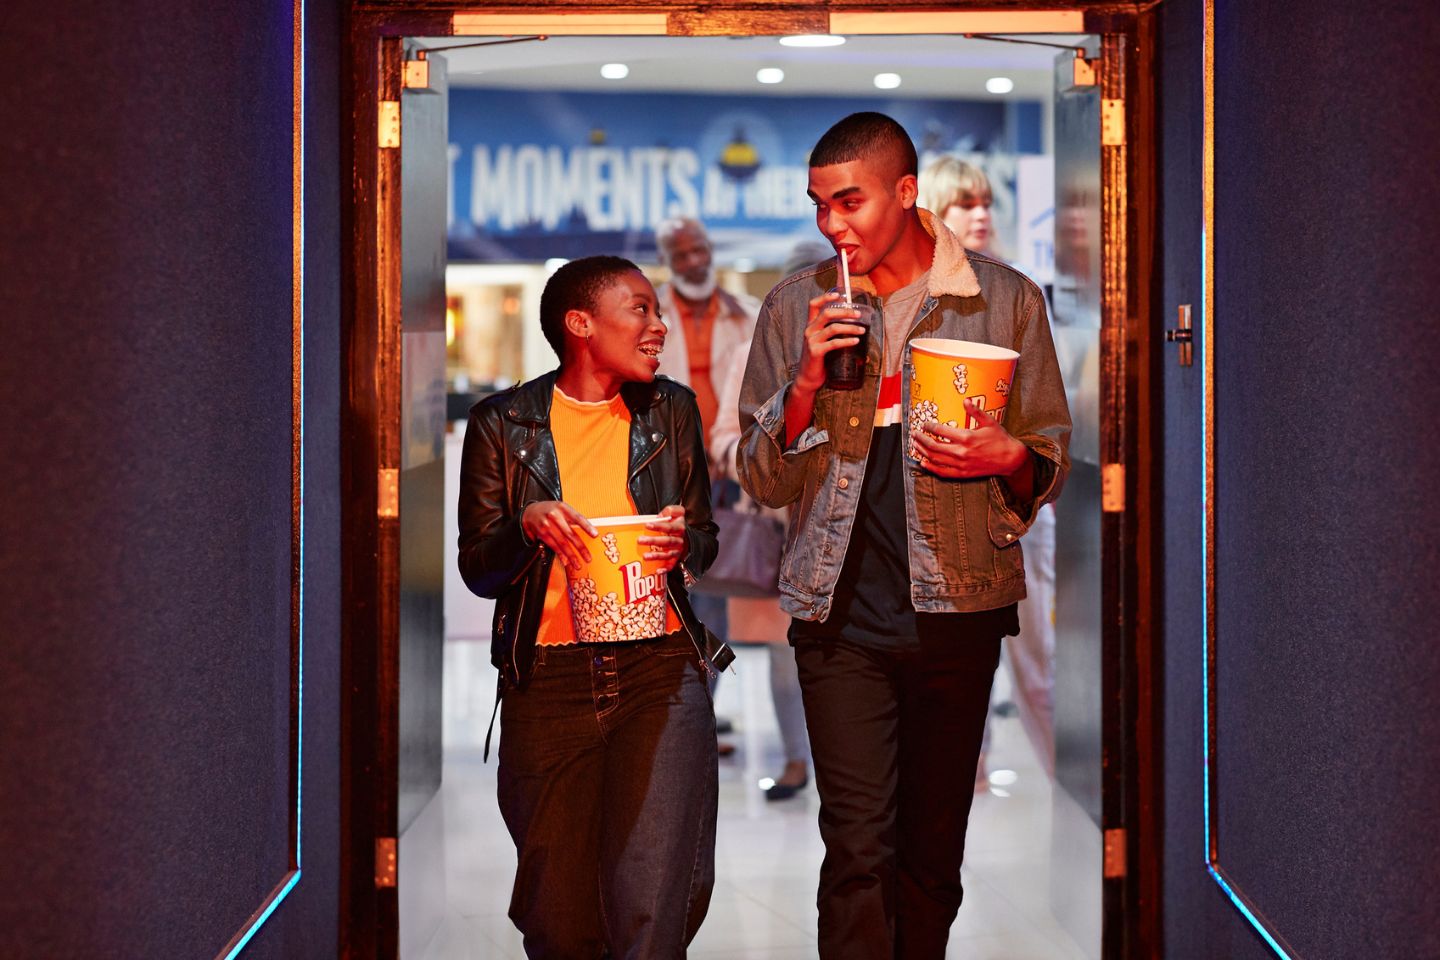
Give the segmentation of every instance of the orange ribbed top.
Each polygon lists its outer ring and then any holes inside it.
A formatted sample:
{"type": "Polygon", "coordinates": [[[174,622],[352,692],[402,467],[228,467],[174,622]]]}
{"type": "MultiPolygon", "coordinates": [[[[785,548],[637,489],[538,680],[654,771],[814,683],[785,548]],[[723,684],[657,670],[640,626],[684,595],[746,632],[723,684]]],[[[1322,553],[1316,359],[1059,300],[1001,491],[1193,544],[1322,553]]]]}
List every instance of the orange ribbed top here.
{"type": "MultiPolygon", "coordinates": [[[[628,487],[630,412],[619,394],[607,401],[586,402],[573,399],[556,387],[553,393],[550,422],[557,458],[563,500],[587,518],[629,515],[638,513],[628,487]]],[[[538,646],[575,643],[574,627],[568,600],[568,585],[564,567],[557,559],[552,566],[536,642],[538,646]]],[[[667,633],[680,629],[680,621],[672,606],[667,602],[667,633]]]]}

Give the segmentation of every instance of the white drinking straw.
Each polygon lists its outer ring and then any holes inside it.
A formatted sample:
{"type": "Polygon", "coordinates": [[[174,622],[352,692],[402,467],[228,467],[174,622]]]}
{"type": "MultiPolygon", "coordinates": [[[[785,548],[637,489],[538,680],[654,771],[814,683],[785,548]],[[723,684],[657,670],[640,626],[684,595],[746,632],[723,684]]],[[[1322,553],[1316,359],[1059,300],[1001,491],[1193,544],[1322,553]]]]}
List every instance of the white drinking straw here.
{"type": "Polygon", "coordinates": [[[846,303],[852,303],[852,298],[850,276],[848,266],[848,252],[842,249],[840,258],[843,281],[845,300],[846,303]]]}

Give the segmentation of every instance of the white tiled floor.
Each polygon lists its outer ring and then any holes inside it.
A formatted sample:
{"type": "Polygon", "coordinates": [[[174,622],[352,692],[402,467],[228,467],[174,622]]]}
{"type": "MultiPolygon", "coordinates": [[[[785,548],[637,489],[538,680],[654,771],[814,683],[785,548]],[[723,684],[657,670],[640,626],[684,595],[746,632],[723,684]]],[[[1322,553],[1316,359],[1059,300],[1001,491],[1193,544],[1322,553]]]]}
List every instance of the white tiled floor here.
{"type": "MultiPolygon", "coordinates": [[[[481,764],[481,751],[493,704],[494,672],[488,663],[488,643],[449,642],[446,657],[446,751],[443,789],[401,840],[401,911],[403,960],[525,960],[519,937],[506,916],[515,853],[495,805],[495,760],[481,764]]],[[[717,698],[718,712],[736,720],[736,755],[722,761],[716,885],[709,917],[690,950],[691,957],[733,960],[805,960],[816,956],[814,887],[823,851],[816,825],[818,802],[812,787],[794,800],[766,804],[755,782],[781,768],[778,733],[769,704],[766,652],[741,649],[734,672],[724,676],[717,698]]],[[[1063,794],[1055,799],[1014,718],[994,723],[990,771],[1013,770],[1018,778],[1004,789],[975,797],[964,872],[966,899],[953,929],[948,957],[970,960],[1080,960],[1098,955],[1099,885],[1066,893],[1070,913],[1081,906],[1086,950],[1054,920],[1051,905],[1052,880],[1050,862],[1052,805],[1069,822],[1063,794]]],[[[1083,831],[1089,822],[1075,817],[1083,831]]]]}

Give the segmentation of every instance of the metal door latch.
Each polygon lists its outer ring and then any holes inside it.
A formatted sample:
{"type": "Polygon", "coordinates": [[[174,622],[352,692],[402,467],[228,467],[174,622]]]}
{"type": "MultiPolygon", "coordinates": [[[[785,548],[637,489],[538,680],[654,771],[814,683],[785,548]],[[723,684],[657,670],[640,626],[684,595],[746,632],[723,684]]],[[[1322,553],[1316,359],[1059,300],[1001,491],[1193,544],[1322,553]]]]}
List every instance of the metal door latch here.
{"type": "Polygon", "coordinates": [[[1193,337],[1191,305],[1185,304],[1179,306],[1178,315],[1178,328],[1166,331],[1166,341],[1179,344],[1179,365],[1183,367],[1189,367],[1193,365],[1193,337]]]}

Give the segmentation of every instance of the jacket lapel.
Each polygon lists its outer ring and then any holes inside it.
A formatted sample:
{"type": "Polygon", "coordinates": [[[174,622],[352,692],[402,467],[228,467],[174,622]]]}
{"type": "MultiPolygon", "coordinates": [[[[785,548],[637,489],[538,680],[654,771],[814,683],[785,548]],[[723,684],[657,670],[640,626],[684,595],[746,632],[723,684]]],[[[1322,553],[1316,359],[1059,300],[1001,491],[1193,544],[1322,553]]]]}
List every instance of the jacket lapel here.
{"type": "Polygon", "coordinates": [[[516,446],[515,457],[555,500],[563,499],[559,477],[558,456],[554,446],[553,435],[548,426],[554,386],[557,374],[552,371],[519,388],[507,408],[508,418],[531,427],[516,446]]]}
{"type": "MultiPolygon", "coordinates": [[[[644,467],[663,448],[668,438],[656,425],[656,418],[652,416],[652,408],[660,396],[652,384],[630,383],[622,386],[622,393],[631,416],[628,476],[633,494],[635,487],[632,481],[644,467]]],[[[645,509],[638,502],[636,508],[645,509]]]]}

